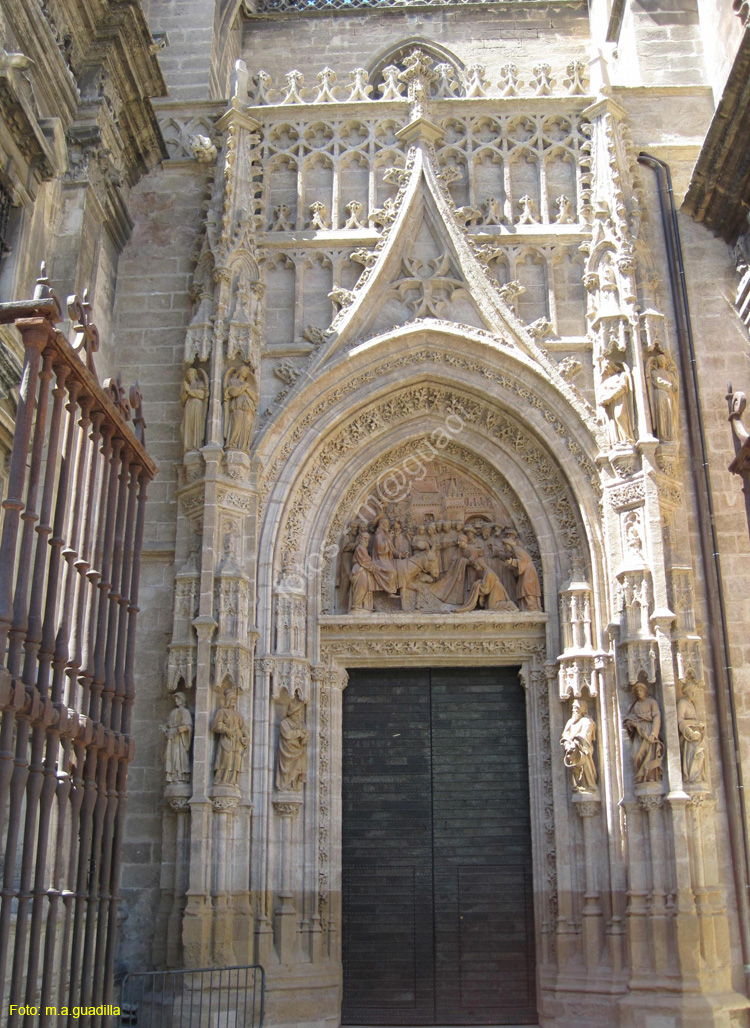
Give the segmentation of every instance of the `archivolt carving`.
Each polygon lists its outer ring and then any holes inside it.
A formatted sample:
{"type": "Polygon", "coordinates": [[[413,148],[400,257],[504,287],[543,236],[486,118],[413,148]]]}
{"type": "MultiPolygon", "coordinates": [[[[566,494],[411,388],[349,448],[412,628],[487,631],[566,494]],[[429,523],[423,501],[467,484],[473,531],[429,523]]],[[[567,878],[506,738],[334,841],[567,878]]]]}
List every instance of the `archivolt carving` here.
{"type": "MultiPolygon", "coordinates": [[[[332,469],[346,459],[349,453],[377,430],[387,428],[409,419],[420,409],[449,415],[453,411],[459,412],[464,421],[483,429],[493,438],[512,450],[529,467],[532,477],[543,495],[568,549],[577,549],[580,543],[575,515],[564,483],[550,457],[523,426],[507,415],[449,390],[428,386],[421,386],[396,394],[357,416],[340,430],[316,453],[314,465],[304,477],[285,522],[282,550],[299,550],[300,534],[311,509],[315,509],[317,496],[332,469]]],[[[461,447],[461,459],[468,456],[461,447]]]]}
{"type": "MultiPolygon", "coordinates": [[[[485,364],[456,353],[436,353],[433,349],[421,348],[415,351],[381,363],[364,371],[328,392],[316,405],[308,409],[304,416],[296,421],[294,429],[262,479],[260,487],[260,502],[262,507],[275,480],[285,465],[292,451],[306,431],[319,417],[349,394],[361,386],[381,378],[392,371],[439,363],[476,374],[495,392],[499,390],[507,391],[530,406],[542,412],[545,419],[557,435],[566,440],[568,450],[587,477],[597,497],[601,495],[601,486],[598,471],[564,425],[539,396],[512,376],[495,372],[485,364]]],[[[492,431],[491,421],[502,417],[477,404],[473,404],[478,413],[487,415],[487,428],[492,431]]],[[[522,434],[524,430],[519,426],[516,430],[522,434]]],[[[476,335],[476,331],[469,329],[469,334],[476,335]]],[[[407,412],[413,412],[413,405],[407,412]]]]}

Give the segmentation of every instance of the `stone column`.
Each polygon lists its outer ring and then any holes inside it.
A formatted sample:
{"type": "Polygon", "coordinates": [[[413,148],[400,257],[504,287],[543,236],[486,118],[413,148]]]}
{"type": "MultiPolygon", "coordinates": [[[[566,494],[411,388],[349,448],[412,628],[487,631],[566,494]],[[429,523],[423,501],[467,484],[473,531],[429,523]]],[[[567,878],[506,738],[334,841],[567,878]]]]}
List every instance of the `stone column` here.
{"type": "Polygon", "coordinates": [[[588,970],[595,971],[600,962],[603,946],[603,914],[598,879],[597,865],[600,859],[599,842],[595,819],[601,815],[601,800],[592,794],[578,792],[573,795],[573,803],[582,823],[584,843],[585,873],[585,892],[582,910],[583,955],[585,964],[588,970]]]}
{"type": "Polygon", "coordinates": [[[664,829],[662,811],[664,800],[663,794],[654,790],[646,791],[648,783],[637,790],[639,806],[646,812],[651,858],[651,881],[649,918],[653,945],[653,969],[660,977],[666,974],[669,964],[668,915],[666,904],[665,860],[664,829]]]}
{"type": "Polygon", "coordinates": [[[280,795],[273,803],[273,808],[280,821],[281,842],[279,851],[280,871],[280,886],[278,896],[278,905],[274,911],[276,944],[281,965],[296,962],[298,948],[297,925],[298,918],[292,888],[292,863],[295,858],[293,839],[293,826],[303,804],[296,798],[289,799],[280,795]]]}
{"type": "Polygon", "coordinates": [[[182,946],[182,921],[185,903],[189,864],[188,842],[190,826],[189,785],[174,784],[167,788],[167,801],[170,808],[174,813],[174,836],[172,841],[174,856],[174,863],[172,875],[172,903],[166,926],[166,967],[177,967],[181,966],[182,946]]]}
{"type": "Polygon", "coordinates": [[[233,786],[214,786],[212,792],[214,851],[214,880],[212,892],[213,914],[213,959],[220,966],[233,965],[236,961],[233,946],[233,937],[232,924],[233,914],[230,882],[228,870],[232,857],[233,833],[236,809],[240,799],[240,790],[233,786]]]}

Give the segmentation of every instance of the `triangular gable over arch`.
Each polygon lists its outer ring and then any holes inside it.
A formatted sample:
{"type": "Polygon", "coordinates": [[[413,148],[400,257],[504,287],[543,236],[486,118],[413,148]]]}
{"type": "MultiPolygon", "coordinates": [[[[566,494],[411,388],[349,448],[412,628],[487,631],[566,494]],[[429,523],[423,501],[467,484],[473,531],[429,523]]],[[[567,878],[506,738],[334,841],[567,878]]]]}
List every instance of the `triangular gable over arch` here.
{"type": "Polygon", "coordinates": [[[580,405],[580,397],[561,376],[556,365],[507,304],[459,220],[433,152],[439,129],[421,117],[401,131],[402,140],[411,143],[405,169],[395,169],[390,173],[400,184],[397,199],[385,213],[387,224],[375,249],[358,253],[365,268],[353,290],[335,289],[332,296],[341,307],[310,367],[310,372],[343,356],[359,343],[413,323],[451,324],[453,328],[477,330],[497,339],[505,350],[530,358],[575,407],[580,405]]]}

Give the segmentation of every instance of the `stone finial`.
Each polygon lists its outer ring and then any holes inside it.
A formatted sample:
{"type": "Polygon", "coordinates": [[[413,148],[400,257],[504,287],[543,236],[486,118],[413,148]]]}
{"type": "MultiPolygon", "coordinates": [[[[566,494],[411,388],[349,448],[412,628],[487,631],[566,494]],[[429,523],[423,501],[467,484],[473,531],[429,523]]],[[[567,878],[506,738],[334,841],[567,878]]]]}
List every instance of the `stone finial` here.
{"type": "Polygon", "coordinates": [[[513,64],[506,64],[501,70],[501,77],[498,83],[501,91],[501,95],[505,97],[517,95],[519,90],[523,84],[519,78],[517,66],[513,64]]]}
{"type": "Polygon", "coordinates": [[[314,201],[310,206],[311,215],[310,228],[320,230],[329,230],[331,226],[326,205],[320,201],[314,201]]]}
{"type": "Polygon", "coordinates": [[[402,95],[405,87],[399,80],[400,75],[399,68],[394,65],[388,65],[382,70],[383,82],[377,87],[381,95],[381,100],[399,100],[403,98],[402,95]]]}
{"type": "Polygon", "coordinates": [[[569,63],[566,69],[567,75],[563,84],[567,86],[569,95],[581,95],[585,94],[586,89],[584,80],[586,68],[585,62],[578,60],[569,63]]]}
{"type": "Polygon", "coordinates": [[[319,85],[313,103],[327,103],[336,102],[335,87],[336,75],[335,71],[329,67],[325,67],[317,76],[319,85]]]}
{"type": "Polygon", "coordinates": [[[367,101],[371,99],[370,95],[373,90],[373,86],[369,84],[369,80],[368,72],[363,68],[355,68],[350,73],[351,85],[347,100],[351,102],[360,101],[367,101]]]}
{"type": "Polygon", "coordinates": [[[572,203],[567,196],[561,194],[555,201],[558,211],[555,220],[555,224],[572,224],[576,222],[575,211],[572,203]]]}
{"type": "Polygon", "coordinates": [[[535,95],[540,96],[550,95],[555,82],[551,77],[551,69],[549,64],[543,63],[533,66],[533,77],[530,84],[534,90],[535,95]]]}
{"type": "Polygon", "coordinates": [[[286,87],[283,93],[282,104],[301,104],[305,103],[300,91],[304,80],[303,74],[298,70],[292,70],[286,74],[286,87]]]}
{"type": "Polygon", "coordinates": [[[344,229],[361,229],[365,227],[361,222],[360,217],[364,208],[362,203],[357,200],[352,200],[345,204],[345,209],[348,215],[344,225],[344,229]]]}
{"type": "Polygon", "coordinates": [[[530,195],[526,194],[518,201],[521,212],[517,222],[519,225],[526,224],[537,224],[539,220],[537,214],[536,203],[530,195]]]}
{"type": "Polygon", "coordinates": [[[487,95],[486,89],[490,85],[485,76],[485,66],[478,64],[474,64],[468,67],[466,75],[466,92],[465,94],[467,98],[485,98],[487,95]]]}

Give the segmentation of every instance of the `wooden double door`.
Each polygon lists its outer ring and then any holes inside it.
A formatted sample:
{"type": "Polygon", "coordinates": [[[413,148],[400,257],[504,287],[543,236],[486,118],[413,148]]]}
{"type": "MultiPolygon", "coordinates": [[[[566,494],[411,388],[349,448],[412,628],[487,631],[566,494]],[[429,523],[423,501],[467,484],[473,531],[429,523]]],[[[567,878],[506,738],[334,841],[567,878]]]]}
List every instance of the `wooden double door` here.
{"type": "Polygon", "coordinates": [[[411,1025],[536,1024],[533,901],[525,701],[516,668],[443,669],[359,669],[350,671],[343,706],[342,928],[344,1025],[411,1025]]]}

